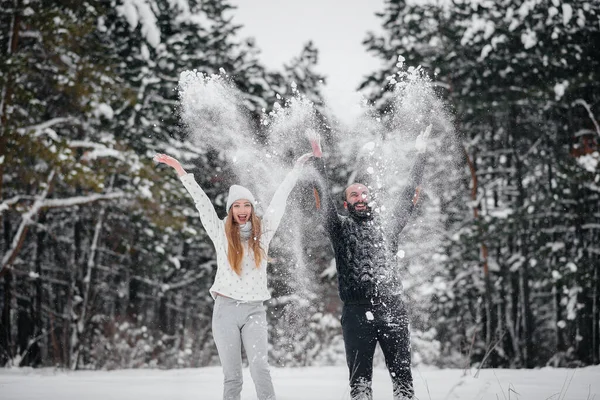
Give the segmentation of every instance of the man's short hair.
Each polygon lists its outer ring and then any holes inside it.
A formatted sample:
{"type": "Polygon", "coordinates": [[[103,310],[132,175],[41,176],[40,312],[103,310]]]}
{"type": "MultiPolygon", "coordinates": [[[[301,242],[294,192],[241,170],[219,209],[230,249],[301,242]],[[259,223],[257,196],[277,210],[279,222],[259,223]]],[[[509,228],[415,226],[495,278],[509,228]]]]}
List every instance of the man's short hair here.
{"type": "Polygon", "coordinates": [[[368,189],[369,191],[369,187],[365,184],[360,182],[354,182],[346,186],[342,193],[343,199],[343,201],[347,201],[347,190],[350,186],[355,185],[361,185],[368,189]]]}

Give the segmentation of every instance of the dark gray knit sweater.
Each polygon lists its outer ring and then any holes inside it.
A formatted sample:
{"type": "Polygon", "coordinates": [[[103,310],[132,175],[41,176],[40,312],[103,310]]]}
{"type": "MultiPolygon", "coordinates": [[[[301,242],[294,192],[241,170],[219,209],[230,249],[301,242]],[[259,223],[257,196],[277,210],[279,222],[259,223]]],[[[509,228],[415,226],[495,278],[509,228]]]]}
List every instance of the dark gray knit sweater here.
{"type": "Polygon", "coordinates": [[[337,213],[332,197],[329,193],[324,162],[320,159],[316,159],[315,166],[321,177],[321,181],[318,188],[321,201],[325,227],[329,235],[334,250],[338,277],[339,296],[345,304],[364,304],[381,301],[400,293],[402,289],[400,276],[396,272],[396,255],[399,236],[414,208],[412,201],[416,188],[421,183],[425,161],[425,155],[418,155],[416,162],[411,171],[409,183],[402,192],[392,212],[382,218],[392,218],[385,227],[379,214],[370,219],[361,219],[351,216],[342,216],[337,213]]]}

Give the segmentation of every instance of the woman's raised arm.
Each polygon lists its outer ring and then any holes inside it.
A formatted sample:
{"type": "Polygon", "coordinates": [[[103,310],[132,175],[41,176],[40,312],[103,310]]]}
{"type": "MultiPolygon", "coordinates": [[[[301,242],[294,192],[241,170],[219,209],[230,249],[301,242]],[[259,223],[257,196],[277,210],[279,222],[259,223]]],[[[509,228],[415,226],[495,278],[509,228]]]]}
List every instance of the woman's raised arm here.
{"type": "Polygon", "coordinates": [[[178,177],[180,177],[186,174],[187,173],[183,168],[177,159],[165,154],[156,154],[154,157],[154,161],[158,163],[163,163],[173,168],[177,173],[178,177]]]}
{"type": "Polygon", "coordinates": [[[154,161],[168,165],[174,169],[183,184],[193,199],[196,207],[199,213],[202,224],[207,232],[212,241],[216,244],[219,239],[219,229],[222,222],[219,218],[209,198],[195,180],[193,175],[186,172],[181,165],[178,160],[165,154],[158,154],[154,157],[154,161]]]}
{"type": "Polygon", "coordinates": [[[300,174],[302,167],[311,156],[312,154],[308,153],[303,155],[297,160],[293,169],[284,179],[275,192],[271,201],[263,217],[263,239],[267,244],[271,240],[274,234],[277,229],[285,211],[287,199],[295,185],[300,174]]]}

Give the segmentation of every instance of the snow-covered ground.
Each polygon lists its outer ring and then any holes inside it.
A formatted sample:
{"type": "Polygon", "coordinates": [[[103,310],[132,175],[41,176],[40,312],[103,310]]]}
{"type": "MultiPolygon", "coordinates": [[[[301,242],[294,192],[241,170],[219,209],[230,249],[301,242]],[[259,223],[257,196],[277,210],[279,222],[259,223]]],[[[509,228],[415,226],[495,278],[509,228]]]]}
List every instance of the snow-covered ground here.
{"type": "MultiPolygon", "coordinates": [[[[222,388],[222,375],[219,367],[162,371],[156,370],[88,371],[69,372],[58,370],[0,369],[0,400],[70,400],[75,399],[98,400],[137,399],[184,400],[220,400],[222,388]]],[[[478,378],[474,378],[475,371],[470,371],[465,375],[463,370],[451,369],[413,369],[417,398],[423,400],[453,399],[494,400],[583,400],[600,399],[600,366],[578,369],[560,369],[548,368],[533,370],[481,370],[478,378]]],[[[310,367],[306,368],[275,368],[271,371],[279,400],[343,400],[349,398],[345,367],[310,367]]],[[[392,399],[390,382],[386,369],[376,368],[374,375],[374,400],[392,399]]],[[[246,368],[242,400],[256,400],[252,383],[246,368]]]]}

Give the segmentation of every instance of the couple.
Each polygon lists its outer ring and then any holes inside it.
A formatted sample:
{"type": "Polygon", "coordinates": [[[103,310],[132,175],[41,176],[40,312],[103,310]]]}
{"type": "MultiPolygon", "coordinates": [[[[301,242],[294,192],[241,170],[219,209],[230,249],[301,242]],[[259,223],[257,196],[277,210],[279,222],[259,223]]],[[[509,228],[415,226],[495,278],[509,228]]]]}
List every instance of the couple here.
{"type": "MultiPolygon", "coordinates": [[[[404,227],[414,207],[413,200],[423,172],[427,139],[430,133],[430,125],[417,139],[415,146],[419,154],[410,176],[410,182],[397,200],[397,208],[390,214],[393,219],[391,235],[392,243],[386,246],[384,229],[380,216],[374,215],[369,204],[370,195],[366,186],[355,182],[345,190],[343,205],[348,211],[348,216],[340,216],[327,189],[327,179],[318,138],[311,139],[316,168],[321,178],[319,189],[325,226],[333,245],[338,275],[339,295],[344,304],[341,318],[347,363],[349,368],[351,396],[353,400],[372,399],[371,381],[376,343],[380,343],[393,384],[394,399],[412,399],[414,394],[410,366],[410,343],[407,312],[400,295],[401,290],[400,277],[393,273],[398,236],[404,227]]],[[[266,312],[263,302],[270,298],[266,274],[268,246],[284,213],[287,199],[294,186],[306,161],[312,156],[308,153],[299,158],[294,168],[285,178],[276,191],[262,219],[256,215],[254,195],[247,189],[236,184],[230,187],[226,206],[227,218],[220,220],[208,197],[196,182],[192,174],[187,173],[176,159],[163,154],[155,155],[155,161],[166,164],[173,168],[192,197],[204,227],[216,248],[217,258],[217,274],[209,293],[215,300],[212,321],[212,330],[224,374],[224,400],[239,400],[242,387],[242,342],[246,351],[250,370],[259,400],[276,400],[268,365],[268,338],[266,312]]]]}

